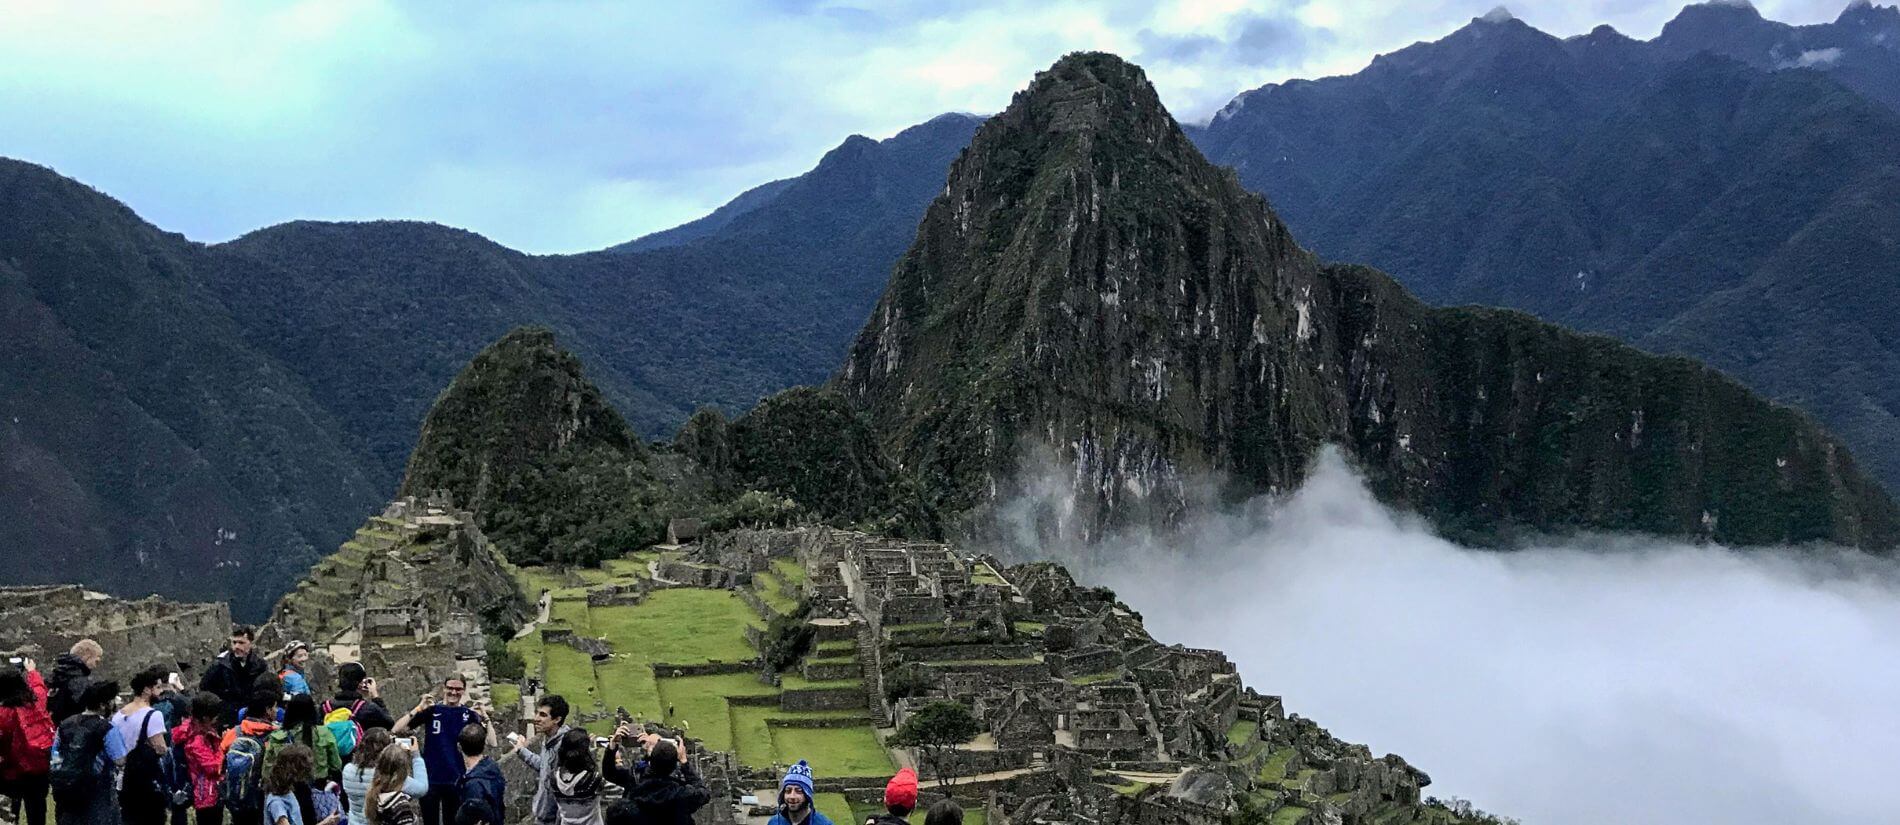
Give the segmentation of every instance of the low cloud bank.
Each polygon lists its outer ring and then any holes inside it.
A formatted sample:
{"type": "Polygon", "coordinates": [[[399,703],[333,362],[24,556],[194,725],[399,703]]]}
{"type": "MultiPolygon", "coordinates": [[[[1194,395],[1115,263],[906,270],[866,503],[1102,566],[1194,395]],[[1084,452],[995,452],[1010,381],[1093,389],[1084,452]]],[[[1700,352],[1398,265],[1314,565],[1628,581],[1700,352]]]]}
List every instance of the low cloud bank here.
{"type": "Polygon", "coordinates": [[[1284,696],[1289,711],[1314,718],[1342,737],[1400,754],[1434,778],[1429,795],[1466,797],[1483,808],[1531,823],[1756,823],[1885,821],[1900,809],[1900,784],[1891,777],[1900,744],[1900,565],[1849,551],[1730,549],[1631,537],[1593,537],[1505,552],[1467,549],[1437,538],[1419,521],[1380,505],[1338,455],[1328,452],[1300,490],[1278,502],[1257,502],[1243,513],[1205,519],[1177,536],[1115,538],[1073,559],[1080,577],[1109,585],[1143,616],[1158,639],[1226,650],[1254,689],[1284,696]]]}

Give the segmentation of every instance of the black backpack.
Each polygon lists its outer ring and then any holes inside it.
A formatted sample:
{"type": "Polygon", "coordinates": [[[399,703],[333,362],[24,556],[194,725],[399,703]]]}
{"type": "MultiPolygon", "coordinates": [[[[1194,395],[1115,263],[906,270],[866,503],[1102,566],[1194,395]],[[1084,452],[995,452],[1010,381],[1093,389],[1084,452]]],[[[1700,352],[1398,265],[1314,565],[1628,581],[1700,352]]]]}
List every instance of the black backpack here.
{"type": "Polygon", "coordinates": [[[161,797],[169,801],[171,795],[165,763],[169,761],[169,749],[162,755],[154,751],[146,742],[153,734],[154,720],[161,736],[165,734],[163,713],[154,708],[146,710],[140,721],[140,727],[136,742],[127,743],[128,751],[124,764],[121,792],[122,798],[142,802],[161,797]]]}
{"type": "Polygon", "coordinates": [[[111,730],[110,724],[97,716],[79,715],[61,725],[55,755],[55,764],[49,775],[49,783],[55,795],[68,796],[101,792],[110,789],[110,777],[101,767],[106,748],[106,738],[111,730]]]}

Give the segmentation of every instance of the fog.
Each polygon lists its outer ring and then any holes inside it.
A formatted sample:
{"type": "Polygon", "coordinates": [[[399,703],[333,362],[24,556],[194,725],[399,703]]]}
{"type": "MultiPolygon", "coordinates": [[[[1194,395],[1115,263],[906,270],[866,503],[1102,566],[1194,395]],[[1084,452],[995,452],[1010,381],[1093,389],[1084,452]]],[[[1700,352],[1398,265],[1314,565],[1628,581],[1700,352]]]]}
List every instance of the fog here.
{"type": "Polygon", "coordinates": [[[1824,548],[1735,550],[1632,537],[1590,537],[1507,552],[1466,549],[1436,537],[1416,519],[1381,506],[1340,458],[1330,451],[1293,495],[1201,521],[1167,539],[1121,536],[1091,549],[1077,577],[1110,586],[1144,617],[1157,639],[1225,650],[1256,691],[1284,696],[1288,711],[1310,717],[1345,739],[1399,754],[1434,778],[1427,795],[1464,797],[1486,810],[1530,823],[1791,823],[1892,821],[1900,802],[1900,575],[1892,562],[1824,548]]]}

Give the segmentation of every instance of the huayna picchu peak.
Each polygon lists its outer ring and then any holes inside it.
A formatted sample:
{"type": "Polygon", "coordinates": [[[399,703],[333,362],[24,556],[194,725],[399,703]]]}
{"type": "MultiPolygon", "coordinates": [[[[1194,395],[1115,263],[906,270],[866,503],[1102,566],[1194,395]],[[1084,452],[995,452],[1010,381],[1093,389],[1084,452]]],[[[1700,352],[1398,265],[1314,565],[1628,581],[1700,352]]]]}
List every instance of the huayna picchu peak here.
{"type": "Polygon", "coordinates": [[[957,160],[834,383],[868,413],[890,451],[921,480],[942,513],[964,512],[1008,497],[1028,455],[1047,447],[1067,470],[1076,505],[1055,526],[1071,535],[1094,538],[1118,523],[1178,517],[1203,478],[1225,478],[1231,495],[1288,490],[1326,443],[1342,444],[1384,499],[1418,510],[1450,534],[1491,543],[1542,531],[1629,530],[1747,544],[1822,542],[1889,548],[1900,525],[1894,504],[1831,436],[1796,411],[1768,403],[1721,374],[1686,359],[1659,357],[1502,310],[1427,307],[1374,269],[1324,262],[1300,248],[1264,200],[1204,159],[1168,114],[1139,68],[1111,55],[1081,52],[1061,59],[984,125],[957,160]]]}
{"type": "Polygon", "coordinates": [[[657,484],[648,466],[648,453],[630,427],[583,375],[579,359],[558,347],[552,331],[526,326],[512,331],[479,353],[438,398],[425,421],[401,487],[402,496],[443,495],[478,515],[482,529],[509,547],[512,560],[519,562],[582,563],[597,560],[596,546],[614,546],[658,535],[649,512],[631,504],[649,497],[657,484]]]}

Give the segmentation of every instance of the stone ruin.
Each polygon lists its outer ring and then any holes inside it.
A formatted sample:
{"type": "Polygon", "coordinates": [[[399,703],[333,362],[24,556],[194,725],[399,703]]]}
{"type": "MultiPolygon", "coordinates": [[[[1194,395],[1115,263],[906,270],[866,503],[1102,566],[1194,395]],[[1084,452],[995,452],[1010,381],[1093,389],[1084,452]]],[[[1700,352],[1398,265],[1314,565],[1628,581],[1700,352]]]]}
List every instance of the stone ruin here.
{"type": "Polygon", "coordinates": [[[99,672],[103,677],[123,682],[142,669],[157,664],[177,670],[188,684],[194,684],[227,640],[233,624],[227,603],[185,603],[169,601],[155,596],[137,600],[119,599],[74,585],[0,587],[0,651],[36,658],[43,670],[51,670],[56,655],[66,653],[79,639],[92,638],[106,651],[99,672]]]}
{"type": "MultiPolygon", "coordinates": [[[[1059,564],[1037,563],[1005,568],[995,558],[967,555],[944,543],[893,540],[821,527],[786,530],[747,530],[706,536],[686,554],[692,564],[726,570],[741,584],[779,559],[793,557],[807,570],[802,592],[818,639],[855,638],[864,689],[858,693],[875,724],[889,732],[928,702],[950,700],[969,707],[984,732],[960,752],[960,780],[951,791],[964,805],[984,808],[991,822],[1212,825],[1236,814],[1236,799],[1245,794],[1288,823],[1412,822],[1425,815],[1418,799],[1429,779],[1396,756],[1375,757],[1364,747],[1338,741],[1310,721],[1285,715],[1280,699],[1245,689],[1233,664],[1219,651],[1162,644],[1147,634],[1139,618],[1104,589],[1079,586],[1059,564]],[[900,671],[923,675],[914,694],[887,701],[884,680],[900,671]]],[[[861,803],[875,802],[882,790],[881,776],[833,778],[837,789],[861,803]]],[[[926,805],[936,792],[926,770],[926,805]]],[[[806,678],[840,678],[848,674],[826,672],[806,678]]]]}
{"type": "MultiPolygon", "coordinates": [[[[487,700],[487,629],[512,628],[528,619],[528,607],[503,558],[480,531],[471,513],[453,508],[443,497],[408,498],[393,502],[332,555],[318,562],[296,588],[280,600],[259,645],[272,650],[293,639],[311,642],[321,661],[311,675],[330,674],[334,662],[360,661],[377,680],[393,707],[432,689],[451,672],[469,678],[473,702],[487,700]]],[[[321,694],[334,687],[326,682],[312,685],[321,694]]],[[[514,716],[513,708],[496,710],[514,716]]]]}

